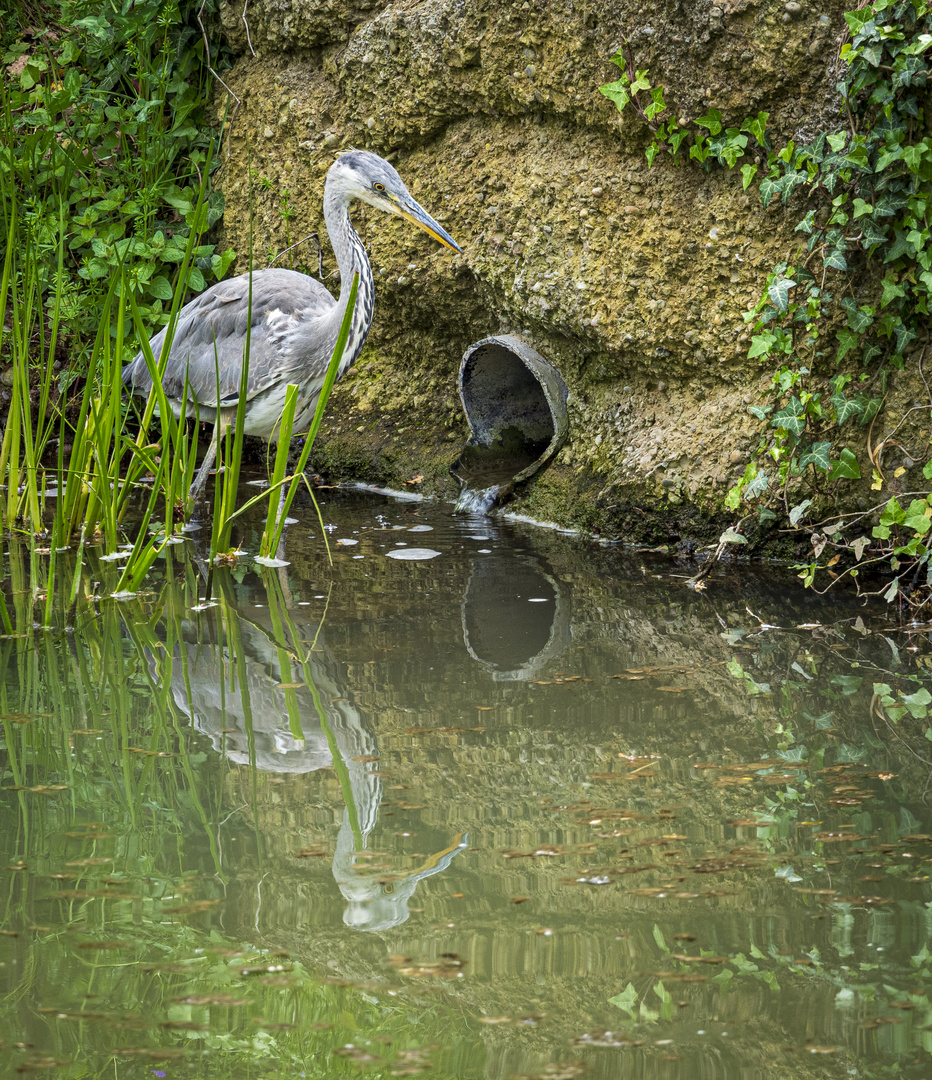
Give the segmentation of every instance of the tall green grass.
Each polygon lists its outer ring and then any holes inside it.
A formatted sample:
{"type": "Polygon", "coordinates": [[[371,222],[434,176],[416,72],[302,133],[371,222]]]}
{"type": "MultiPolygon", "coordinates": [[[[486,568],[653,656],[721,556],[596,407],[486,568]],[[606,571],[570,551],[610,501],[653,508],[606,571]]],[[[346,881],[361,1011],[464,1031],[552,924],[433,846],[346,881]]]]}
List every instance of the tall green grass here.
{"type": "MultiPolygon", "coordinates": [[[[143,0],[122,9],[101,9],[88,0],[64,4],[55,37],[35,33],[31,10],[14,0],[10,19],[0,30],[0,45],[19,70],[18,78],[0,80],[0,237],[5,243],[0,280],[0,360],[8,400],[0,447],[0,530],[32,539],[30,590],[45,624],[77,601],[79,574],[59,581],[59,559],[70,546],[101,543],[109,555],[128,550],[116,591],[134,593],[192,511],[188,495],[195,470],[197,438],[183,401],[177,418],[160,383],[180,309],[189,296],[226,272],[234,253],[219,253],[205,240],[223,205],[211,188],[212,144],[197,116],[209,89],[199,36],[189,33],[196,4],[143,0]],[[121,383],[121,369],[140,349],[152,375],[154,390],[132,426],[121,383]],[[165,347],[154,357],[148,340],[167,324],[165,347]]],[[[287,470],[295,397],[289,399],[267,491],[237,508],[245,394],[231,430],[220,440],[211,547],[212,560],[229,550],[234,522],[242,511],[267,498],[268,512],[259,555],[279,553],[287,513],[295,496],[346,340],[343,332],[297,470],[287,470]]],[[[8,620],[0,598],[0,624],[8,620]]]]}

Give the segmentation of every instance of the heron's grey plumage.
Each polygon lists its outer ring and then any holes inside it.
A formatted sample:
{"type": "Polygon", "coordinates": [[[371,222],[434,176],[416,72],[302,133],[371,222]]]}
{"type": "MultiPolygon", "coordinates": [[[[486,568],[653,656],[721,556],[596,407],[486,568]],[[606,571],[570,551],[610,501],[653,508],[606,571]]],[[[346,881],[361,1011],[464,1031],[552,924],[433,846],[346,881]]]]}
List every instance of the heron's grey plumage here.
{"type": "MultiPolygon", "coordinates": [[[[353,275],[359,272],[359,284],[349,337],[340,361],[338,378],[342,376],[361,352],[371,325],[374,308],[374,280],[365,248],[350,221],[348,206],[356,198],[413,222],[456,253],[461,251],[446,231],[412,198],[394,168],[375,154],[355,150],[338,158],[328,171],[323,203],[324,219],[341,274],[341,293],[336,300],[318,280],[294,271],[272,267],[219,282],[185,305],[179,316],[162,378],[163,391],[177,416],[188,380],[189,415],[193,415],[195,401],[201,420],[213,420],[218,407],[228,415],[234,413],[239,399],[243,356],[249,322],[249,364],[244,431],[270,440],[276,440],[288,383],[300,387],[293,433],[308,429],[343,320],[353,275]]],[[[153,382],[142,351],[123,371],[123,383],[135,395],[148,396],[153,382]]],[[[166,329],[149,342],[157,363],[164,343],[166,329]]],[[[202,466],[193,490],[201,489],[209,466],[202,466]]],[[[215,439],[208,457],[212,464],[215,439]]]]}

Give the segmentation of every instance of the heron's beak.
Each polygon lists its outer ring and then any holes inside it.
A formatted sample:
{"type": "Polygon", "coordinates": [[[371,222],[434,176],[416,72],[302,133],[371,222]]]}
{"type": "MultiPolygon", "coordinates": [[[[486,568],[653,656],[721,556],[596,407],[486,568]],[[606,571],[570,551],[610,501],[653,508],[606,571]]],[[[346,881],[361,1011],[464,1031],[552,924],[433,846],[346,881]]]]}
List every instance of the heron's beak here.
{"type": "Polygon", "coordinates": [[[391,198],[393,212],[422,229],[435,239],[446,247],[459,254],[463,253],[459,246],[439,223],[435,220],[412,198],[402,199],[391,198]]]}

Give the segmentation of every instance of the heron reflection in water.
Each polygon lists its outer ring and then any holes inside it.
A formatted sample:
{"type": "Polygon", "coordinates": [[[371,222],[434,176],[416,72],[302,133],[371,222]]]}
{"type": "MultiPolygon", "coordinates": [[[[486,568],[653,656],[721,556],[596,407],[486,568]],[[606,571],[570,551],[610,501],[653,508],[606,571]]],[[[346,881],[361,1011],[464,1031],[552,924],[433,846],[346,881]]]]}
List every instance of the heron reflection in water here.
{"type": "MultiPolygon", "coordinates": [[[[316,279],[292,270],[271,267],[215,284],[186,305],[180,313],[160,382],[176,417],[182,409],[205,420],[220,412],[211,443],[191,490],[192,498],[201,492],[215,457],[220,430],[236,416],[247,338],[249,346],[244,433],[277,442],[288,384],[298,385],[298,399],[292,430],[296,434],[308,431],[344,317],[354,274],[359,273],[359,284],[348,337],[336,376],[341,377],[360,354],[373,319],[375,293],[373,275],[365,248],[349,217],[349,204],[356,199],[407,220],[459,255],[462,251],[449,234],[410,194],[395,169],[381,157],[367,151],[350,151],[340,156],[328,170],[323,199],[324,220],[340,272],[341,289],[338,300],[316,279]]],[[[133,394],[148,397],[154,381],[142,351],[123,371],[123,382],[133,394]]],[[[150,340],[150,348],[157,362],[165,341],[167,327],[150,340]]]]}
{"type": "MultiPolygon", "coordinates": [[[[185,642],[177,647],[171,661],[170,690],[178,708],[191,719],[194,727],[209,737],[217,751],[236,764],[274,773],[302,774],[335,766],[334,757],[309,687],[284,690],[280,647],[263,626],[241,617],[237,621],[238,642],[197,640],[198,632],[194,623],[184,623],[185,642]],[[304,739],[297,739],[291,734],[288,695],[297,701],[304,739]]],[[[368,839],[378,822],[383,796],[382,781],[371,760],[379,755],[376,739],[335,672],[335,664],[325,654],[315,650],[309,664],[335,747],[350,780],[332,864],[333,876],[346,902],[343,917],[345,925],[365,931],[383,931],[404,923],[409,916],[408,904],[420,880],[445,870],[457,853],[469,846],[466,833],[456,833],[445,848],[428,856],[416,868],[376,876],[368,872],[368,839]]],[[[152,658],[153,675],[159,679],[160,658],[152,658]]]]}

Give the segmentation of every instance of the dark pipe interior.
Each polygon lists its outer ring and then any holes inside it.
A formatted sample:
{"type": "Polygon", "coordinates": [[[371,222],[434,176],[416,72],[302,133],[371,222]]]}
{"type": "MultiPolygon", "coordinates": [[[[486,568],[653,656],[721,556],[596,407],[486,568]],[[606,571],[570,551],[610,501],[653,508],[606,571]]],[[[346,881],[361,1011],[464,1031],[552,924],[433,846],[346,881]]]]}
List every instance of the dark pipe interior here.
{"type": "Polygon", "coordinates": [[[461,381],[464,404],[471,421],[474,440],[484,446],[491,447],[518,438],[524,443],[536,446],[542,453],[554,435],[554,422],[544,391],[540,383],[520,358],[504,346],[496,343],[489,343],[475,351],[467,362],[461,381]]]}
{"type": "Polygon", "coordinates": [[[474,489],[509,484],[518,473],[530,466],[545,452],[554,434],[554,422],[542,385],[520,358],[500,343],[489,343],[477,349],[469,358],[461,374],[463,403],[470,420],[472,436],[455,467],[455,472],[467,486],[474,489]]]}

